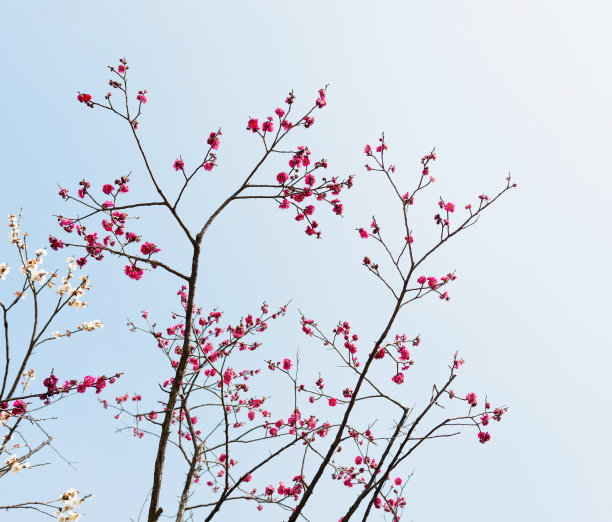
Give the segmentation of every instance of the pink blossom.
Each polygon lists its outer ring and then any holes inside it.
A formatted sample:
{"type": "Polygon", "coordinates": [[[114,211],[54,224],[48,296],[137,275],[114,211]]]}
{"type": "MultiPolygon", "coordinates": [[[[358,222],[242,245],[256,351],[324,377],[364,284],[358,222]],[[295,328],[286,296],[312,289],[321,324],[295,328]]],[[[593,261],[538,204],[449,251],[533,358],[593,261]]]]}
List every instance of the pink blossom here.
{"type": "Polygon", "coordinates": [[[397,384],[402,384],[404,381],[404,375],[402,372],[398,372],[394,377],[393,376],[391,380],[397,384]]]}
{"type": "Polygon", "coordinates": [[[141,279],[144,272],[141,268],[139,268],[134,265],[126,265],[124,269],[125,274],[132,279],[136,280],[140,280],[141,279]]]}
{"type": "Polygon", "coordinates": [[[56,250],[64,248],[64,246],[63,242],[59,239],[55,238],[55,237],[50,235],[49,238],[50,247],[54,250],[56,250]]]}
{"type": "Polygon", "coordinates": [[[400,477],[396,477],[398,478],[395,478],[394,483],[399,486],[400,485],[402,484],[402,479],[400,477]]]}
{"type": "Polygon", "coordinates": [[[96,380],[93,376],[87,376],[83,378],[83,383],[86,387],[90,387],[94,385],[96,380]]]}
{"type": "Polygon", "coordinates": [[[149,256],[153,254],[161,251],[154,243],[148,242],[144,242],[141,247],[140,250],[143,255],[149,255],[149,256]]]}
{"type": "Polygon", "coordinates": [[[284,116],[285,112],[282,108],[277,108],[275,111],[275,112],[279,118],[282,118],[284,116]]]}
{"type": "Polygon", "coordinates": [[[288,370],[292,367],[292,363],[290,359],[286,358],[283,362],[283,368],[284,370],[288,370]]]}
{"type": "MultiPolygon", "coordinates": [[[[129,243],[135,242],[139,242],[140,240],[137,234],[133,232],[127,232],[126,235],[126,241],[129,243]]],[[[109,231],[112,230],[112,224],[105,221],[103,223],[104,228],[109,231]]]]}
{"type": "Polygon", "coordinates": [[[333,212],[337,215],[341,216],[343,211],[343,206],[339,199],[335,199],[330,202],[333,206],[333,212]]]}
{"type": "Polygon", "coordinates": [[[265,132],[273,132],[274,128],[273,121],[273,119],[270,115],[262,125],[262,130],[265,132]]]}
{"type": "Polygon", "coordinates": [[[184,168],[184,162],[182,159],[176,159],[173,165],[175,171],[183,170],[184,168]]]}
{"type": "Polygon", "coordinates": [[[207,140],[207,144],[211,146],[212,149],[217,150],[218,150],[220,143],[218,136],[222,134],[221,133],[220,131],[217,133],[211,132],[208,139],[207,140]]]}
{"type": "Polygon", "coordinates": [[[19,399],[13,402],[13,406],[12,413],[13,415],[17,416],[25,414],[27,407],[26,403],[23,400],[19,399]]]}
{"type": "Polygon", "coordinates": [[[420,285],[424,285],[426,283],[427,279],[425,276],[420,276],[417,280],[417,281],[420,285]]]}
{"type": "Polygon", "coordinates": [[[68,218],[61,218],[59,221],[59,225],[67,232],[71,233],[74,229],[75,225],[73,220],[68,218]]]}
{"type": "Polygon", "coordinates": [[[279,204],[279,208],[284,209],[286,209],[290,207],[290,203],[288,199],[284,199],[280,205],[279,204]]]}
{"type": "Polygon", "coordinates": [[[257,133],[259,129],[259,124],[258,119],[254,118],[250,118],[247,125],[247,130],[251,130],[253,133],[257,133]]]}
{"type": "Polygon", "coordinates": [[[283,184],[287,181],[289,177],[287,173],[285,172],[280,172],[276,177],[277,180],[279,184],[283,184]]]}
{"type": "Polygon", "coordinates": [[[491,439],[490,434],[487,432],[479,432],[478,436],[479,440],[479,442],[483,444],[487,442],[491,439]]]}
{"type": "Polygon", "coordinates": [[[506,411],[506,409],[501,408],[497,408],[494,410],[494,414],[493,418],[497,421],[501,421],[502,414],[503,415],[506,411]]]}
{"type": "Polygon", "coordinates": [[[307,174],[305,178],[305,183],[310,186],[314,185],[316,181],[316,178],[311,174],[307,174]]]}
{"type": "Polygon", "coordinates": [[[316,105],[319,109],[320,108],[324,107],[326,104],[326,95],[325,90],[321,89],[318,91],[319,95],[318,99],[316,101],[316,105]]]}
{"type": "Polygon", "coordinates": [[[454,212],[455,206],[454,204],[449,202],[450,203],[446,203],[446,206],[445,204],[444,209],[448,212],[454,212]]]}
{"type": "Polygon", "coordinates": [[[330,398],[328,402],[329,404],[329,406],[333,407],[337,405],[337,399],[333,398],[330,398]]]}
{"type": "Polygon", "coordinates": [[[83,94],[85,93],[77,95],[77,98],[80,103],[84,103],[88,104],[91,101],[92,97],[90,94],[83,94]]]}
{"type": "Polygon", "coordinates": [[[463,359],[457,359],[457,357],[458,353],[455,353],[455,356],[453,366],[455,369],[459,369],[461,365],[465,364],[463,359]]]}
{"type": "Polygon", "coordinates": [[[105,184],[103,187],[103,193],[108,195],[109,194],[112,192],[113,192],[114,188],[113,186],[109,184],[105,184]]]}
{"type": "Polygon", "coordinates": [[[477,404],[477,397],[475,393],[471,392],[467,394],[466,399],[468,403],[471,407],[475,407],[477,404]]]}
{"type": "Polygon", "coordinates": [[[364,239],[367,239],[369,236],[368,232],[363,228],[360,228],[359,231],[360,237],[364,239]]]}
{"type": "Polygon", "coordinates": [[[146,95],[145,97],[146,90],[142,91],[138,91],[138,96],[137,94],[136,99],[142,103],[142,104],[146,104],[147,102],[148,101],[146,95]]]}

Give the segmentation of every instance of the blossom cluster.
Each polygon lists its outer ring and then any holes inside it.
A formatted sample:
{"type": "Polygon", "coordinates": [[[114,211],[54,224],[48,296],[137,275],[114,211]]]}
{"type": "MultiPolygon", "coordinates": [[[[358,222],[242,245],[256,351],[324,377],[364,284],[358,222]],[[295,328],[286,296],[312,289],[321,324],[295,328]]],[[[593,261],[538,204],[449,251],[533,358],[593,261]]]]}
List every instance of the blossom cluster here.
{"type": "MultiPolygon", "coordinates": [[[[58,217],[59,226],[67,233],[75,233],[83,239],[83,244],[73,246],[80,246],[85,249],[86,255],[76,260],[76,265],[82,268],[90,257],[98,261],[103,260],[105,251],[117,253],[113,248],[118,246],[120,252],[124,252],[128,245],[140,243],[142,239],[137,233],[125,229],[129,218],[129,213],[115,209],[118,196],[129,192],[129,176],[122,176],[114,181],[114,184],[107,183],[102,186],[102,192],[107,196],[112,196],[112,200],[101,202],[97,201],[90,191],[92,184],[85,180],[81,180],[78,195],[80,199],[89,198],[88,206],[96,208],[96,213],[102,213],[101,225],[104,232],[99,237],[98,232],[89,233],[86,226],[81,219],[73,219],[62,216],[58,217]]],[[[124,272],[130,279],[141,280],[145,270],[138,265],[138,256],[126,254],[130,263],[124,267],[124,272]]],[[[144,263],[148,262],[155,268],[155,261],[150,261],[152,256],[162,251],[154,242],[144,241],[141,245],[139,250],[144,258],[140,258],[144,263]]],[[[59,250],[66,246],[62,240],[50,235],[49,240],[52,249],[59,250]]],[[[62,188],[58,194],[64,199],[80,200],[69,195],[68,189],[62,188]]]]}
{"type": "Polygon", "coordinates": [[[67,522],[76,521],[81,518],[81,514],[74,510],[84,502],[85,498],[81,498],[78,491],[74,489],[70,489],[63,493],[60,499],[63,505],[55,514],[58,522],[67,522]]]}
{"type": "Polygon", "coordinates": [[[30,469],[32,466],[28,461],[22,462],[16,455],[12,454],[5,460],[5,465],[10,469],[11,473],[15,475],[19,473],[24,469],[30,469]]]}
{"type": "MultiPolygon", "coordinates": [[[[247,341],[248,336],[258,334],[267,330],[269,321],[285,315],[286,307],[280,307],[273,313],[264,302],[258,315],[248,313],[236,324],[221,325],[223,313],[214,309],[205,315],[201,308],[195,308],[195,325],[192,334],[192,345],[182,393],[187,393],[189,383],[198,383],[198,389],[223,396],[224,411],[233,417],[228,429],[238,430],[244,426],[248,432],[262,429],[266,437],[296,436],[305,442],[311,443],[326,436],[332,426],[330,422],[320,420],[314,415],[305,415],[298,407],[289,412],[286,418],[276,417],[266,406],[267,396],[252,394],[250,381],[260,373],[260,369],[240,370],[230,362],[242,351],[254,351],[260,349],[261,343],[247,341]],[[258,416],[261,420],[253,427],[246,426],[256,423],[258,416]]],[[[182,354],[186,326],[177,313],[172,317],[180,320],[162,330],[151,324],[148,331],[154,338],[158,347],[167,358],[173,371],[177,369],[178,361],[173,356],[182,354]]],[[[206,440],[206,467],[199,466],[194,478],[195,483],[200,482],[201,473],[205,471],[212,477],[206,483],[215,493],[219,487],[218,481],[224,479],[229,469],[239,463],[227,456],[225,452],[215,453],[215,445],[212,438],[206,440]]],[[[132,413],[126,408],[131,398],[129,394],[116,396],[114,406],[105,400],[101,401],[105,408],[111,407],[117,410],[116,418],[123,414],[130,415],[134,420],[133,435],[142,439],[144,432],[139,423],[146,422],[158,424],[159,410],[151,410],[146,416],[137,411],[132,413]]],[[[203,435],[198,426],[198,417],[187,413],[186,408],[177,408],[172,414],[172,424],[180,438],[201,443],[203,435]]],[[[295,364],[288,356],[279,361],[267,361],[269,370],[289,373],[295,364]]],[[[304,490],[299,480],[293,487],[282,486],[281,498],[298,498],[304,490]]],[[[187,297],[183,286],[178,292],[182,305],[186,306],[187,297]]],[[[162,388],[167,389],[174,383],[172,375],[162,383],[162,388]]],[[[143,398],[138,394],[132,394],[131,399],[132,404],[139,404],[143,398]]],[[[141,329],[129,321],[130,330],[135,331],[141,329]]],[[[148,322],[148,312],[143,311],[143,316],[148,322]]],[[[243,480],[249,482],[252,476],[243,480]]]]}
{"type": "MultiPolygon", "coordinates": [[[[329,204],[336,215],[342,215],[343,205],[338,197],[343,188],[352,188],[354,176],[350,175],[347,179],[340,180],[339,178],[322,176],[319,181],[316,171],[320,169],[327,169],[328,165],[326,158],[314,162],[311,158],[311,152],[307,145],[299,145],[295,150],[291,151],[287,169],[277,173],[275,177],[278,188],[276,194],[272,196],[278,203],[280,209],[289,209],[293,207],[296,213],[294,217],[296,221],[306,221],[305,233],[309,236],[322,237],[318,222],[312,217],[315,212],[315,206],[318,201],[329,204]]],[[[313,108],[295,124],[289,122],[288,117],[296,96],[291,92],[285,100],[288,107],[286,112],[284,108],[276,108],[275,112],[279,125],[274,142],[270,149],[288,132],[295,127],[302,126],[309,129],[314,123],[314,119],[311,115],[313,110],[322,108],[327,104],[325,89],[320,89],[313,108]]],[[[274,131],[275,120],[274,116],[268,116],[261,125],[258,118],[249,118],[246,129],[261,136],[265,144],[267,134],[274,131]]]]}

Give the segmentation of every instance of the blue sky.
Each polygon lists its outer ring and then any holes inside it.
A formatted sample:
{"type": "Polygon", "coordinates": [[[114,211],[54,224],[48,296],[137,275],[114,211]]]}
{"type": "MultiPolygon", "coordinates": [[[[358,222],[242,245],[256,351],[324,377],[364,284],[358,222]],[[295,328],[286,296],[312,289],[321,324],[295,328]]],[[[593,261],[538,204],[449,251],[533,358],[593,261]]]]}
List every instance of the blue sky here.
{"type": "MultiPolygon", "coordinates": [[[[385,132],[393,160],[404,177],[418,176],[419,158],[435,146],[438,154],[430,212],[439,196],[461,203],[499,189],[509,171],[520,186],[427,266],[430,273],[458,272],[450,303],[421,302],[400,319],[401,327],[422,336],[407,402],[425,401],[432,382],[443,379],[449,357],[458,348],[467,362],[461,372],[461,389],[472,389],[512,408],[485,447],[471,434],[425,446],[406,469],[416,471],[407,490],[407,520],[606,520],[611,446],[606,409],[611,356],[608,341],[610,232],[607,225],[610,200],[611,45],[609,4],[595,1],[335,2],[286,3],[118,2],[112,0],[96,5],[77,2],[4,5],[0,32],[5,73],[0,92],[3,107],[1,208],[7,214],[24,208],[24,228],[42,245],[56,227],[53,215],[67,211],[57,196],[57,183],[73,187],[83,176],[100,185],[132,170],[133,190],[147,191],[142,163],[122,123],[97,110],[89,111],[75,101],[77,90],[104,95],[108,76],[106,68],[125,55],[131,66],[131,86],[149,89],[149,101],[140,132],[152,163],[170,188],[175,180],[171,164],[180,153],[186,161],[197,161],[208,132],[223,127],[220,165],[213,181],[198,186],[185,205],[187,221],[197,224],[241,179],[260,151],[244,127],[249,116],[267,116],[293,88],[300,103],[310,103],[319,87],[329,84],[328,105],[304,138],[315,156],[325,156],[334,175],[358,174],[356,187],[345,198],[345,217],[323,216],[324,240],[314,242],[276,209],[256,204],[232,208],[215,223],[204,247],[198,302],[238,318],[265,299],[273,306],[293,299],[293,310],[267,341],[271,349],[312,352],[321,349],[299,335],[297,307],[331,328],[337,319],[350,319],[363,339],[374,338],[390,304],[383,290],[360,266],[363,255],[376,253],[373,245],[359,240],[353,228],[366,225],[374,211],[392,234],[396,223],[385,207],[391,195],[386,186],[363,170],[363,146],[385,132]]],[[[0,501],[52,497],[70,486],[97,495],[83,510],[89,521],[134,519],[150,486],[152,440],[134,441],[89,395],[61,402],[53,430],[56,448],[76,465],[73,471],[51,452],[44,456],[52,465],[19,475],[0,492],[0,501]]],[[[129,333],[124,322],[146,307],[162,323],[173,308],[177,283],[158,274],[139,284],[126,280],[116,261],[90,268],[93,285],[89,309],[64,318],[69,325],[96,318],[106,323],[103,331],[59,343],[37,357],[41,373],[60,366],[65,375],[124,370],[126,375],[105,397],[126,392],[154,393],[152,377],[165,375],[149,339],[129,333]]],[[[163,236],[166,259],[181,264],[182,245],[171,223],[153,217],[142,224],[142,232],[163,236]]],[[[339,515],[322,507],[343,492],[329,490],[311,513],[313,520],[337,520],[339,515]]],[[[267,508],[261,516],[250,505],[234,515],[256,520],[282,520],[282,515],[267,508]]],[[[435,233],[426,207],[415,228],[422,237],[435,233]]],[[[166,478],[170,484],[181,477],[181,468],[170,461],[166,478]]],[[[0,257],[9,256],[8,243],[0,246],[0,257]]]]}

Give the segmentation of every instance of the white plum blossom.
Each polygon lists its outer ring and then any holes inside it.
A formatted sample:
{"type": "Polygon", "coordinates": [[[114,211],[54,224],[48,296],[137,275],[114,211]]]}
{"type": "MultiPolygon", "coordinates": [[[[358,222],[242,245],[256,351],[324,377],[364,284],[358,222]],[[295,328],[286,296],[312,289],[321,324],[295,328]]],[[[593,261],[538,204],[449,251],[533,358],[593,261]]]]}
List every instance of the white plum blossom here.
{"type": "Polygon", "coordinates": [[[103,324],[98,320],[93,320],[95,321],[84,322],[76,328],[80,329],[78,330],[92,331],[103,328],[103,324]]]}
{"type": "Polygon", "coordinates": [[[43,260],[43,256],[46,256],[47,254],[46,250],[40,249],[35,252],[36,258],[28,259],[25,264],[20,267],[20,272],[24,275],[28,275],[32,280],[40,283],[41,285],[45,283],[48,273],[46,270],[38,269],[40,264],[42,264],[43,260]]]}
{"type": "Polygon", "coordinates": [[[74,509],[85,501],[78,496],[79,492],[74,489],[70,489],[63,493],[60,499],[65,505],[55,513],[57,517],[58,522],[63,522],[80,520],[81,514],[74,511],[74,509]]]}
{"type": "Polygon", "coordinates": [[[24,246],[20,237],[19,222],[14,214],[10,214],[8,217],[8,225],[10,229],[9,234],[10,244],[15,244],[20,247],[24,246]]]}
{"type": "Polygon", "coordinates": [[[36,379],[35,378],[35,370],[33,369],[29,369],[31,370],[24,371],[22,374],[23,379],[22,384],[24,388],[28,388],[30,385],[30,380],[36,379]]]}
{"type": "Polygon", "coordinates": [[[5,462],[7,466],[9,466],[12,474],[17,474],[23,469],[27,469],[31,468],[30,462],[21,463],[16,455],[9,455],[5,462]]]}

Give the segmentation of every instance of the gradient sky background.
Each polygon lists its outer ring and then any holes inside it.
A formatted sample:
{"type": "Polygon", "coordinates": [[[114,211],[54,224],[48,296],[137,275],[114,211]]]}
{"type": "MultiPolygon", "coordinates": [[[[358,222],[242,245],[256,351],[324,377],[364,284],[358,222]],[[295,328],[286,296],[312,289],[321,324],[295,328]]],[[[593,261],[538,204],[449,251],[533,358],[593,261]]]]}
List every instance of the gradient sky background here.
{"type": "MultiPolygon", "coordinates": [[[[315,126],[299,135],[317,157],[327,157],[333,175],[358,174],[356,187],[344,196],[345,219],[322,213],[323,241],[310,240],[300,226],[271,206],[257,204],[232,207],[214,224],[204,249],[198,300],[205,307],[219,306],[232,319],[256,308],[264,298],[273,306],[294,299],[290,314],[275,327],[265,346],[279,354],[322,350],[299,335],[297,307],[331,329],[336,319],[349,319],[364,341],[375,337],[391,306],[383,289],[360,266],[364,254],[380,257],[373,243],[361,242],[353,228],[367,225],[373,212],[380,216],[387,236],[402,234],[386,207],[392,193],[363,168],[362,146],[386,132],[390,156],[409,186],[419,174],[419,158],[435,145],[439,159],[432,170],[437,182],[415,228],[417,240],[434,241],[433,213],[438,195],[463,205],[482,192],[496,194],[509,170],[519,186],[427,266],[426,273],[458,272],[449,303],[423,301],[402,316],[396,329],[422,334],[406,402],[425,401],[432,383],[442,381],[451,354],[458,348],[466,360],[456,389],[478,392],[512,408],[504,421],[492,427],[490,444],[479,445],[473,431],[455,439],[431,442],[405,468],[415,473],[407,490],[406,521],[609,520],[611,423],[608,411],[612,358],[609,339],[611,238],[609,228],[611,153],[612,8],[605,1],[251,2],[108,2],[4,3],[0,20],[0,43],[3,49],[1,176],[0,206],[5,215],[23,208],[32,246],[56,229],[53,214],[70,213],[57,195],[57,183],[73,188],[83,176],[100,185],[132,170],[132,190],[147,191],[143,166],[121,122],[100,110],[89,111],[75,101],[77,89],[100,96],[107,92],[108,66],[124,55],[131,65],[131,87],[150,89],[140,132],[150,158],[168,188],[176,180],[171,164],[180,153],[188,164],[198,159],[208,132],[223,127],[220,167],[186,206],[186,219],[195,225],[238,183],[259,153],[257,141],[243,129],[249,116],[266,117],[293,88],[304,108],[322,85],[329,84],[327,108],[317,113],[315,126]]],[[[75,463],[75,472],[50,451],[43,457],[53,465],[3,479],[0,503],[55,497],[70,486],[97,496],[82,508],[88,522],[135,519],[151,484],[153,441],[114,432],[119,424],[87,394],[58,404],[59,421],[52,427],[56,448],[75,463]]],[[[54,343],[37,357],[40,378],[53,367],[60,377],[121,370],[127,373],[104,397],[137,391],[145,395],[165,373],[151,340],[128,332],[124,322],[146,307],[162,324],[175,304],[176,281],[152,273],[137,284],[121,274],[121,263],[110,260],[89,270],[94,285],[87,310],[67,313],[58,329],[98,317],[106,324],[103,331],[54,343]]],[[[148,220],[139,230],[157,238],[170,262],[186,263],[171,222],[148,220]]],[[[336,521],[342,512],[328,508],[342,493],[340,485],[321,492],[321,502],[310,511],[312,521],[336,521]]],[[[249,504],[222,519],[283,520],[283,513],[267,508],[260,514],[249,504]]],[[[182,470],[170,460],[165,477],[168,485],[180,479],[182,470]]],[[[34,521],[32,514],[0,515],[0,520],[34,521]]],[[[13,255],[3,242],[0,262],[13,255]]],[[[61,264],[69,251],[54,257],[61,264]]]]}

